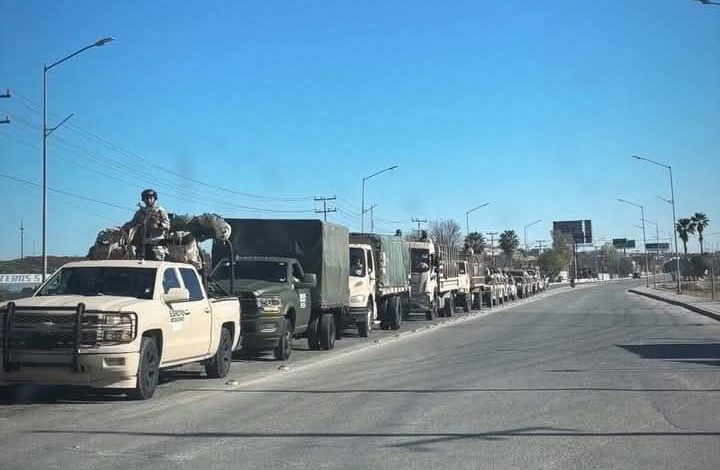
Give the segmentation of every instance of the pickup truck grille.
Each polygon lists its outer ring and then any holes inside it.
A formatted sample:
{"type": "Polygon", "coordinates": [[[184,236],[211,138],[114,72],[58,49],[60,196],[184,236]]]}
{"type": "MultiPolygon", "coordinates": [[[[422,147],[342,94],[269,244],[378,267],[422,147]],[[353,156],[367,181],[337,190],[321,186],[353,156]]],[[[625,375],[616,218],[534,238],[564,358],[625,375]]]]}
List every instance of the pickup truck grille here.
{"type": "Polygon", "coordinates": [[[53,313],[40,311],[36,312],[15,312],[12,324],[12,330],[7,338],[8,346],[15,350],[43,350],[72,349],[76,340],[76,332],[75,327],[76,313],[73,309],[62,312],[53,313]]]}

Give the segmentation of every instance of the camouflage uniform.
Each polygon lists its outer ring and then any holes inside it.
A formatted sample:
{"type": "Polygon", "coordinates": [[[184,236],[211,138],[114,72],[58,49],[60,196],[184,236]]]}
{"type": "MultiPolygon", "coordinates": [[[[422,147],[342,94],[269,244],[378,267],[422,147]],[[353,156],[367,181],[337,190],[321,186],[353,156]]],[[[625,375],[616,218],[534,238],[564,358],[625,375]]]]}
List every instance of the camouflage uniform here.
{"type": "Polygon", "coordinates": [[[170,226],[170,222],[168,214],[162,207],[156,205],[152,207],[142,207],[137,210],[132,220],[125,224],[122,228],[126,231],[132,227],[141,226],[141,235],[140,246],[145,249],[138,252],[142,254],[144,259],[161,261],[166,259],[168,250],[164,243],[167,237],[170,226]]]}

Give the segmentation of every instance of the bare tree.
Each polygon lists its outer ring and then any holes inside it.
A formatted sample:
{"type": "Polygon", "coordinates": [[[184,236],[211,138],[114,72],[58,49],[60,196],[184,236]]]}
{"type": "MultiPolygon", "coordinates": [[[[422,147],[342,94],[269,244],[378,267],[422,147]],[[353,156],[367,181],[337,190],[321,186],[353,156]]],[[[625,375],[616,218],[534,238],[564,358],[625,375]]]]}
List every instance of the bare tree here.
{"type": "Polygon", "coordinates": [[[460,224],[454,220],[450,219],[443,219],[439,220],[432,220],[429,224],[429,236],[437,243],[450,247],[457,247],[460,245],[462,238],[460,224]]]}

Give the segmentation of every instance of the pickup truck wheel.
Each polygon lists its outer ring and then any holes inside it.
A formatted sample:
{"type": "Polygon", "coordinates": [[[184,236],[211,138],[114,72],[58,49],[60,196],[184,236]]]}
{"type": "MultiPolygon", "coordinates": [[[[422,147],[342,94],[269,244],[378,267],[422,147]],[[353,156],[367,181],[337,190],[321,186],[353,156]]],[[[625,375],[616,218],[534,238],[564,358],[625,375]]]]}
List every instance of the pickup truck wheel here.
{"type": "Polygon", "coordinates": [[[277,344],[273,350],[274,359],[283,361],[288,360],[291,354],[294,334],[294,330],[291,320],[285,319],[281,328],[281,336],[277,344]]]}
{"type": "Polygon", "coordinates": [[[395,296],[390,299],[389,304],[389,313],[390,327],[393,331],[399,329],[402,321],[402,304],[400,298],[395,296]]]}
{"type": "Polygon", "coordinates": [[[311,318],[307,328],[308,348],[311,350],[316,350],[320,349],[319,340],[319,317],[316,315],[311,318]]]}
{"type": "Polygon", "coordinates": [[[318,332],[320,349],[326,350],[330,350],[334,348],[335,338],[335,324],[334,315],[330,313],[324,313],[320,318],[318,332]]]}
{"type": "Polygon", "coordinates": [[[140,348],[140,361],[138,369],[136,387],[128,391],[128,397],[137,400],[144,400],[152,398],[158,384],[160,359],[155,339],[151,337],[143,337],[140,348]]]}
{"type": "Polygon", "coordinates": [[[361,322],[357,323],[358,331],[359,336],[365,338],[369,337],[372,330],[372,327],[374,323],[373,314],[373,309],[371,303],[368,303],[367,307],[367,311],[366,315],[365,322],[361,322]]]}
{"type": "Polygon", "coordinates": [[[232,362],[232,336],[229,330],[224,326],[221,331],[220,342],[217,350],[215,354],[205,365],[205,370],[208,378],[223,378],[229,373],[232,362]]]}

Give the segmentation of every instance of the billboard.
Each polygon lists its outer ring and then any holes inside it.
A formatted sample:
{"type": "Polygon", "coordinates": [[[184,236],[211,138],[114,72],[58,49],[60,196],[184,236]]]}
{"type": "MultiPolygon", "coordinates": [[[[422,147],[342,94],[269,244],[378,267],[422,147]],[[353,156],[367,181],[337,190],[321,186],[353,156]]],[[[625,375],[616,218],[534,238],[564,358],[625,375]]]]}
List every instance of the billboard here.
{"type": "Polygon", "coordinates": [[[645,248],[649,251],[669,251],[670,249],[670,244],[668,243],[647,243],[645,248]]]}
{"type": "Polygon", "coordinates": [[[612,243],[615,248],[623,249],[632,248],[636,248],[636,244],[635,240],[629,240],[625,238],[615,238],[612,243]]]}
{"type": "Polygon", "coordinates": [[[576,244],[592,244],[592,229],[591,220],[575,220],[573,221],[553,221],[553,231],[558,231],[565,235],[572,236],[576,244]]]}

